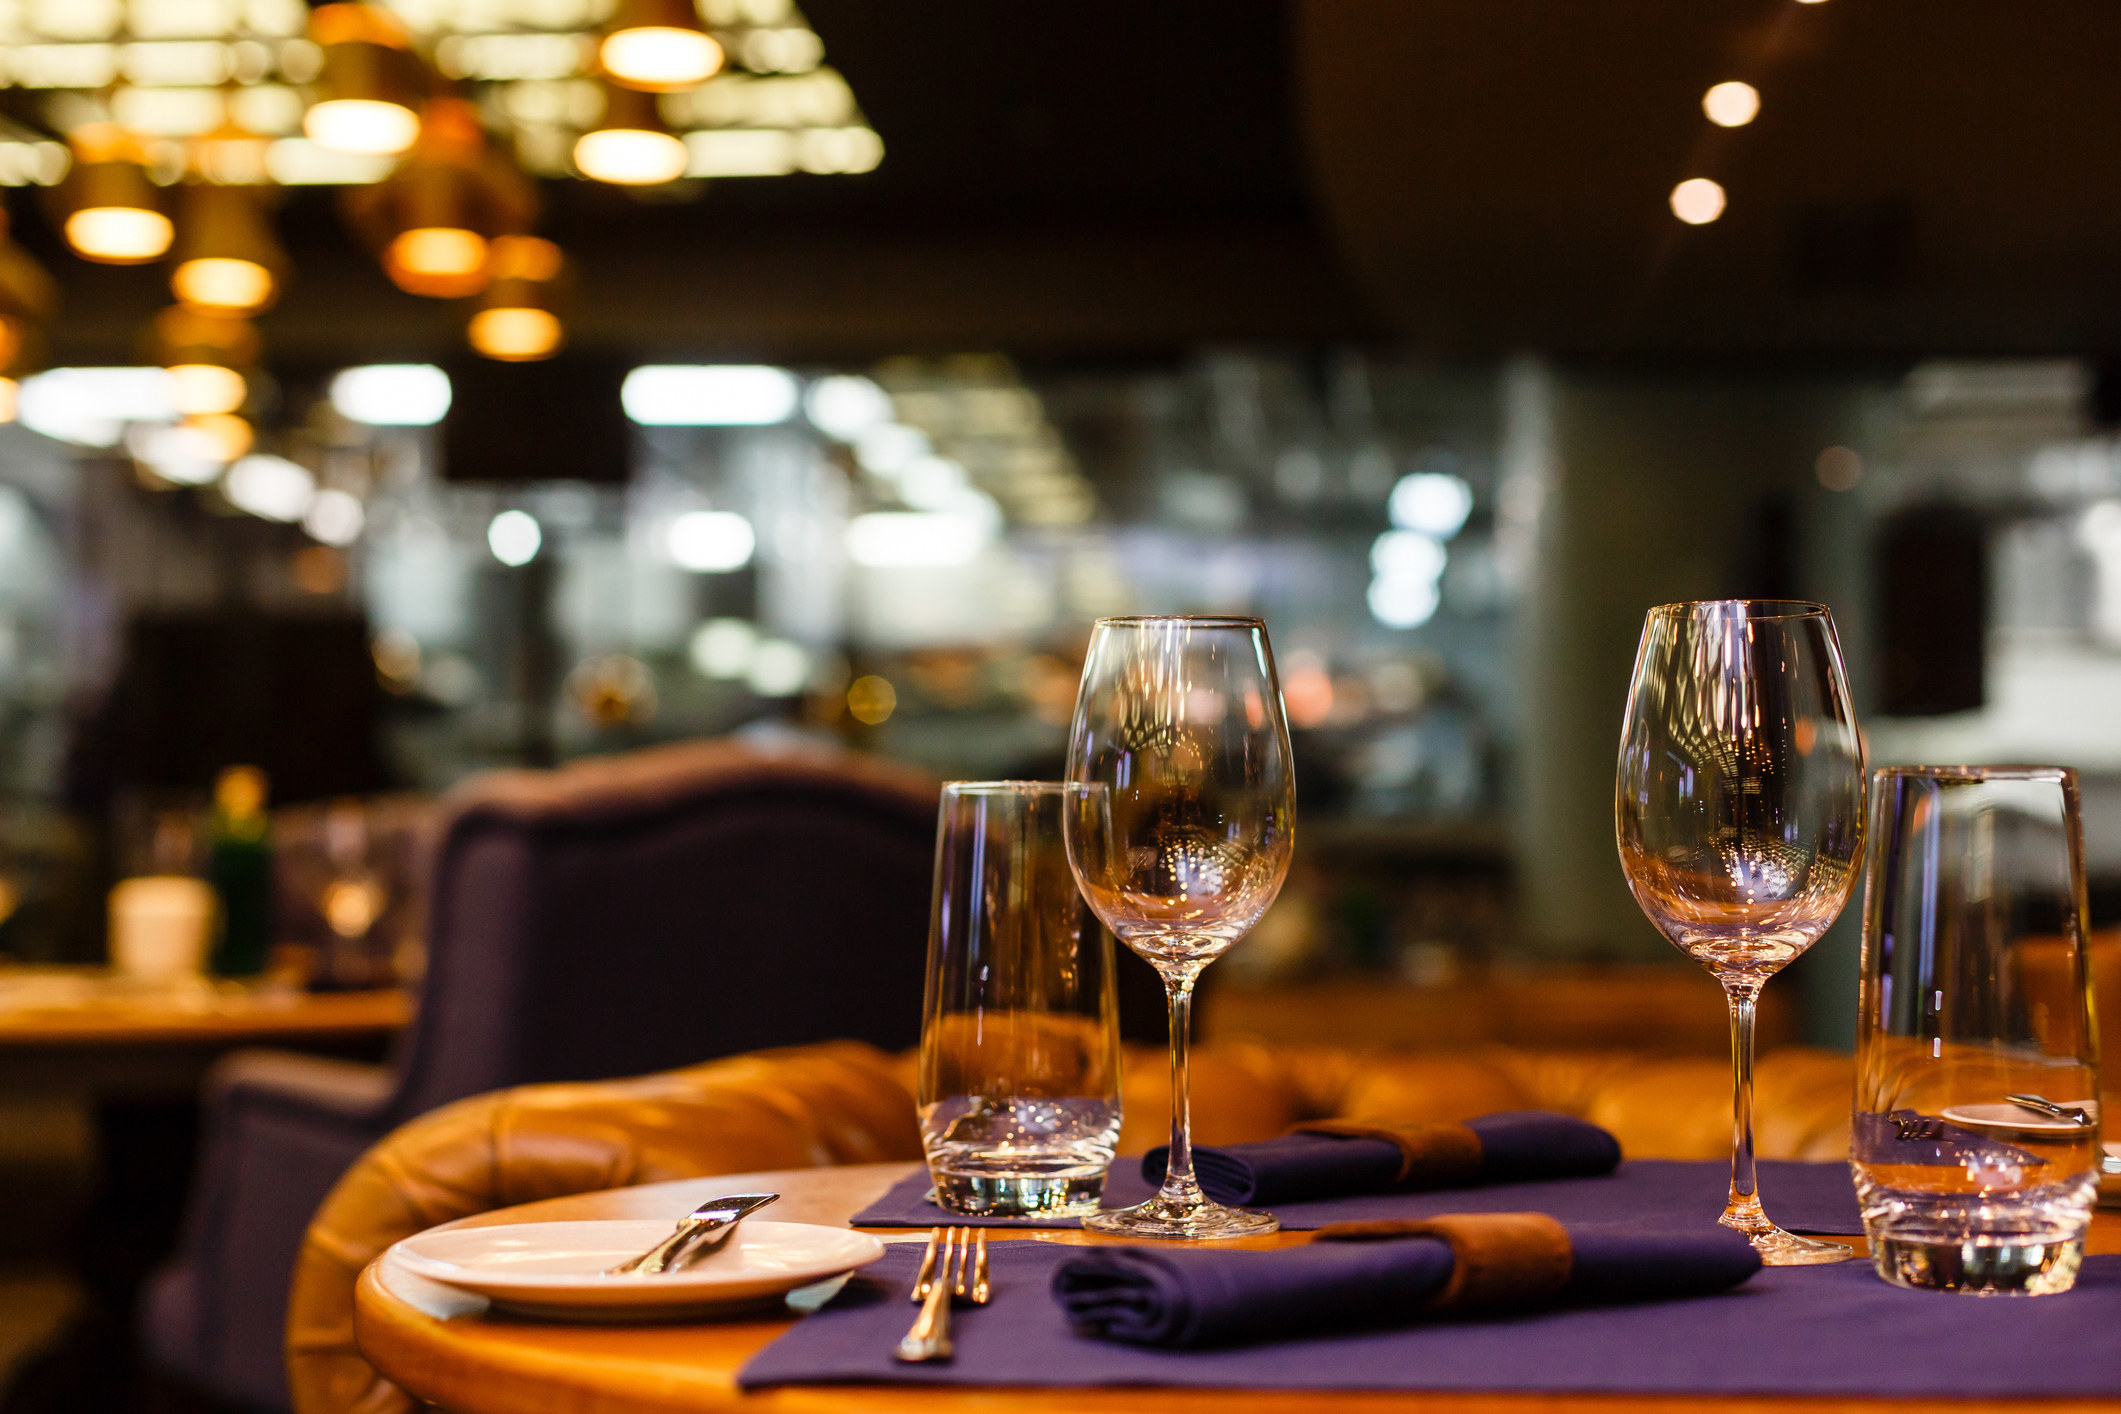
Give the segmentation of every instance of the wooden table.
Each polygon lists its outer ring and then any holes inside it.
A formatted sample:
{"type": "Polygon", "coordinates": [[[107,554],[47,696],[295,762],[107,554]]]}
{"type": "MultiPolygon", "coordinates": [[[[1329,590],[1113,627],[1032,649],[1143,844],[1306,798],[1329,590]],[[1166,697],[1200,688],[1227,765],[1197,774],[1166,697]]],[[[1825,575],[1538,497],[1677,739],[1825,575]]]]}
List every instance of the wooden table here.
{"type": "Polygon", "coordinates": [[[222,1053],[241,1046],[274,1045],[371,1060],[412,1015],[410,994],[398,989],[340,993],[310,993],[200,982],[176,988],[146,988],[121,982],[99,968],[0,968],[0,1094],[83,1095],[99,1099],[190,1099],[208,1065],[222,1053]]]}
{"type": "MultiPolygon", "coordinates": [[[[887,1414],[897,1411],[1030,1414],[1269,1414],[1325,1409],[1340,1414],[1459,1410],[1493,1414],[1613,1411],[1649,1406],[1673,1414],[1742,1414],[1769,1410],[1824,1414],[1911,1410],[1922,1403],[1869,1400],[1530,1394],[1184,1390],[1167,1388],[1023,1389],[877,1385],[787,1387],[745,1395],[734,1384],[741,1365],[791,1324],[778,1318],[667,1326],[605,1327],[529,1323],[465,1312],[443,1319],[453,1295],[379,1259],[361,1275],[357,1294],[356,1339],[373,1364],[407,1391],[457,1414],[689,1414],[726,1409],[771,1414],[887,1414]]],[[[914,1168],[907,1163],[720,1176],[616,1190],[524,1205],[463,1220],[462,1225],[597,1218],[672,1218],[716,1193],[758,1190],[782,1192],[776,1218],[842,1225],[914,1168]]],[[[2044,1414],[2121,1408],[2121,1401],[1927,1401],[1954,1414],[2035,1406],[2044,1414]]],[[[991,1230],[996,1239],[1076,1243],[1097,1241],[1075,1230],[991,1230]]],[[[2094,1220],[2092,1251],[2121,1252],[2121,1216],[2101,1212],[2094,1220]]],[[[1310,1241],[1310,1233],[1279,1233],[1230,1245],[1273,1247],[1310,1241]]],[[[924,1240],[922,1231],[870,1229],[887,1240],[924,1240]]],[[[478,1304],[458,1297],[455,1309],[478,1304]]]]}

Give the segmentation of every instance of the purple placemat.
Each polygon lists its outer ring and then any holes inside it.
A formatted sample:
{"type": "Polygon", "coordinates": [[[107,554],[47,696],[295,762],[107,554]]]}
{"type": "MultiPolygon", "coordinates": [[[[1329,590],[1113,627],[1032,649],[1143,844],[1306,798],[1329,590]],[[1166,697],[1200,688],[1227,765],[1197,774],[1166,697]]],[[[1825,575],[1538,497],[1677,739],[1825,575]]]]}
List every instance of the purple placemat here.
{"type": "Polygon", "coordinates": [[[1988,1300],[1890,1287],[1862,1261],[1823,1267],[1766,1269],[1735,1291],[1687,1300],[1565,1310],[1481,1321],[1459,1321],[1208,1351],[1166,1352],[1080,1337],[1069,1330],[1047,1291],[1054,1267],[1071,1253],[1059,1244],[1017,1240],[990,1246],[994,1301],[953,1315],[956,1360],[947,1365],[899,1365],[890,1353],[914,1314],[906,1295],[921,1249],[906,1243],[854,1278],[840,1296],[758,1354],[739,1375],[742,1386],[849,1382],[1082,1387],[1121,1385],[1369,1390],[1492,1390],[1718,1394],[2079,1397],[2121,1394],[2121,1257],[2087,1258],[2076,1291],[2056,1297],[1988,1300]]]}
{"type": "MultiPolygon", "coordinates": [[[[1730,1177],[1727,1162],[1626,1161],[1611,1175],[1497,1185],[1414,1194],[1385,1194],[1270,1205],[1286,1229],[1310,1230],[1338,1221],[1420,1218],[1455,1212],[1540,1211],[1570,1226],[1644,1230],[1664,1229],[1693,1215],[1710,1222],[1723,1211],[1730,1177]]],[[[1856,1236],[1863,1231],[1847,1164],[1764,1160],[1758,1165],[1760,1190],[1769,1215],[1790,1232],[1856,1236]]],[[[904,1179],[852,1220],[855,1226],[924,1228],[946,1223],[989,1227],[1080,1227],[1079,1221],[950,1216],[927,1199],[931,1181],[924,1168],[904,1179]]],[[[1145,1200],[1154,1191],[1141,1175],[1139,1158],[1123,1156],[1114,1163],[1103,1204],[1115,1209],[1145,1200]]]]}

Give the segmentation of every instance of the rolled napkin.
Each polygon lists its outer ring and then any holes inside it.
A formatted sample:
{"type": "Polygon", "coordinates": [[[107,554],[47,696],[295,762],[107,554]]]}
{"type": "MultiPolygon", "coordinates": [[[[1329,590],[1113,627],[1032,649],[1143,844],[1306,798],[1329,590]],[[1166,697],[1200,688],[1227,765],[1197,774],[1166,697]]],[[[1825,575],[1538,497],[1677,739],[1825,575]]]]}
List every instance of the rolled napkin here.
{"type": "MultiPolygon", "coordinates": [[[[1601,1175],[1615,1170],[1621,1158],[1621,1147],[1610,1133],[1586,1121],[1558,1113],[1528,1110],[1495,1113],[1464,1122],[1393,1125],[1330,1120],[1306,1123],[1271,1141],[1194,1149],[1194,1168],[1209,1198],[1224,1204],[1271,1204],[1398,1191],[1416,1191],[1601,1175]]],[[[1152,1185],[1163,1182],[1168,1162],[1168,1145],[1150,1150],[1143,1158],[1143,1175],[1152,1185]]]]}
{"type": "Polygon", "coordinates": [[[1661,1236],[1572,1234],[1545,1213],[1451,1215],[1420,1221],[1344,1223],[1322,1228],[1312,1244],[1269,1251],[1181,1250],[1143,1246],[1097,1247],[1069,1259],[1055,1270],[1052,1292],[1072,1325],[1083,1334],[1126,1343],[1174,1348],[1202,1348],[1414,1322],[1442,1313],[1669,1298],[1710,1293],[1741,1284],[1761,1267],[1761,1259],[1742,1235],[1721,1227],[1661,1236]]]}

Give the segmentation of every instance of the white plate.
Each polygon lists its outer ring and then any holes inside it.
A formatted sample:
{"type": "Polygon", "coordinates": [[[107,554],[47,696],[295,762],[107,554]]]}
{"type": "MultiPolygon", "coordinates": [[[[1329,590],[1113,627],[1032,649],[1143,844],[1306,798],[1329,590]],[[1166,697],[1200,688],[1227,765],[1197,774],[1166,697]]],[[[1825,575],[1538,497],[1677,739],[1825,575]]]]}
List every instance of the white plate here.
{"type": "Polygon", "coordinates": [[[442,1229],[403,1239],[386,1254],[406,1272],[482,1296],[511,1311],[560,1319],[614,1321],[677,1318],[759,1304],[805,1286],[853,1271],[881,1257],[885,1247],[874,1237],[840,1227],[746,1219],[722,1249],[677,1272],[650,1276],[607,1276],[606,1269],[651,1247],[671,1232],[673,1223],[656,1220],[566,1221],[442,1229]]]}
{"type": "Polygon", "coordinates": [[[1974,1128],[2012,1131],[2035,1135],[2095,1133],[2099,1109],[2097,1100],[2061,1101],[2065,1108],[2082,1107],[2093,1120],[2093,1126],[2081,1125],[2069,1120],[2055,1118],[2010,1102],[1972,1104],[1946,1108],[1941,1113],[1942,1118],[1951,1123],[1974,1128]]]}

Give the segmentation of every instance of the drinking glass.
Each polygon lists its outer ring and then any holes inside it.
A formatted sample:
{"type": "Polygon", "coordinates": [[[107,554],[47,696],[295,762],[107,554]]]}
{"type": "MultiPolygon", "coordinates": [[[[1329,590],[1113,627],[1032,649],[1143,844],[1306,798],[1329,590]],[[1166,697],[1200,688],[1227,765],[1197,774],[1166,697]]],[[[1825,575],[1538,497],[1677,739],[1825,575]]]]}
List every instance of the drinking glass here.
{"type": "Polygon", "coordinates": [[[1273,1231],[1279,1224],[1270,1214],[1223,1207],[1205,1198],[1192,1171],[1186,1049],[1193,987],[1203,969],[1255,925],[1280,890],[1291,856],[1295,807],[1290,744],[1267,631],[1258,619],[1214,617],[1101,618],[1092,636],[1071,728],[1067,777],[1084,790],[1070,801],[1065,834],[1069,861],[1091,907],[1122,941],[1155,967],[1166,983],[1171,1025],[1172,1130],[1167,1174],[1160,1193],[1142,1205],[1085,1218],[1084,1227],[1119,1235],[1198,1239],[1233,1237],[1273,1231]]]}
{"type": "Polygon", "coordinates": [[[1851,1160],[1874,1264],[1880,1276],[1899,1285],[1986,1294],[2042,1294],[2067,1291],[2076,1279],[2099,1177],[2098,1055],[2088,990],[2085,889],[2076,773],[2062,768],[1892,767],[1873,774],[1851,1160]]]}
{"type": "Polygon", "coordinates": [[[1633,673],[1617,771],[1616,830],[1621,865],[1637,903],[1668,940],[1715,975],[1727,994],[1733,1044],[1733,1150],[1730,1193],[1722,1223],[1746,1234],[1769,1266],[1846,1261],[1850,1248],[1796,1237],[1775,1226],[1762,1209],[1755,1174],[1752,1115],[1753,1027],[1757,997],[1766,980],[1809,948],[1841,912],[1851,891],[1862,839],[1863,757],[1832,616],[1824,606],[1802,602],[1733,600],[1684,603],[1655,608],[1647,616],[1633,673]]]}
{"type": "Polygon", "coordinates": [[[1059,782],[952,782],[944,787],[940,811],[917,1098],[921,1131],[938,1205],[956,1214],[1071,1216],[1096,1210],[1115,1150],[1121,1120],[1117,1008],[1112,942],[1087,908],[1070,869],[1061,830],[1072,788],[1059,782]]]}

